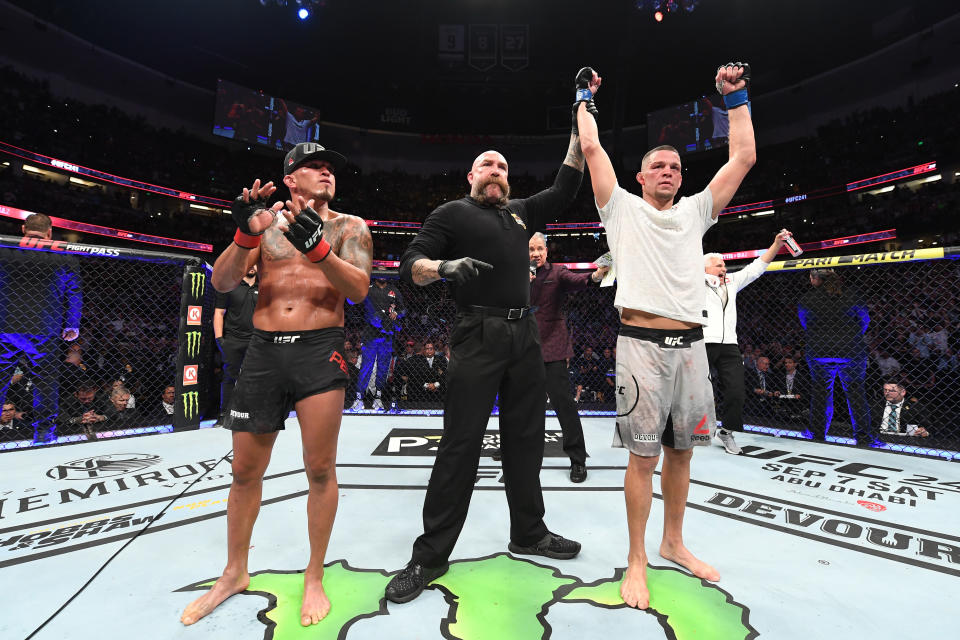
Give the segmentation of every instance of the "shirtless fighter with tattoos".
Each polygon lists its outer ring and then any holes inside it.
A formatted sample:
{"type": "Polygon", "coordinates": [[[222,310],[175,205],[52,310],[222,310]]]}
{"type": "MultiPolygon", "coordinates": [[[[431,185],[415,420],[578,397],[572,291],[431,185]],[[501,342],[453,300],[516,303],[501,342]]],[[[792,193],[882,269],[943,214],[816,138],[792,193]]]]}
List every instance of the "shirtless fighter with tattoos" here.
{"type": "Polygon", "coordinates": [[[253,318],[253,334],[231,402],[224,412],[224,426],[233,431],[233,478],[228,501],[228,558],[225,570],[211,589],[187,607],[180,619],[186,626],[195,623],[232,595],[248,588],[248,558],[252,529],[260,508],[262,483],[274,442],[292,408],[300,422],[305,468],[309,486],[307,505],[310,557],[305,570],[301,625],[317,624],[332,607],[323,587],[324,559],[339,499],[335,468],[337,442],[348,375],[344,355],[344,298],[359,302],[368,294],[372,261],[372,239],[362,218],[331,211],[328,205],[335,193],[336,173],[345,163],[344,156],[314,143],[300,143],[285,157],[283,182],[289,189],[292,199],[269,206],[266,200],[277,190],[272,182],[262,185],[258,179],[236,199],[231,213],[238,227],[234,241],[215,262],[211,283],[221,293],[234,289],[254,263],[261,276],[259,296],[253,318]]]}

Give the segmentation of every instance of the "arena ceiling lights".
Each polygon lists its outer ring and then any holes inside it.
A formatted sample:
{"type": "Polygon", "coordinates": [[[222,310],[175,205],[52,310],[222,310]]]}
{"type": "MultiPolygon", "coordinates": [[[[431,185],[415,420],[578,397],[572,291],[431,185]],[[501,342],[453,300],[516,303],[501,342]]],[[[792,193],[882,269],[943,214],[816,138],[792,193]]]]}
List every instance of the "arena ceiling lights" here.
{"type": "Polygon", "coordinates": [[[325,0],[259,0],[260,4],[265,7],[275,6],[280,7],[290,7],[294,9],[294,13],[301,22],[307,20],[312,16],[314,11],[325,6],[325,0]]]}
{"type": "Polygon", "coordinates": [[[636,0],[635,5],[637,9],[642,12],[651,14],[657,22],[661,22],[667,14],[691,13],[699,6],[700,0],[636,0]]]}

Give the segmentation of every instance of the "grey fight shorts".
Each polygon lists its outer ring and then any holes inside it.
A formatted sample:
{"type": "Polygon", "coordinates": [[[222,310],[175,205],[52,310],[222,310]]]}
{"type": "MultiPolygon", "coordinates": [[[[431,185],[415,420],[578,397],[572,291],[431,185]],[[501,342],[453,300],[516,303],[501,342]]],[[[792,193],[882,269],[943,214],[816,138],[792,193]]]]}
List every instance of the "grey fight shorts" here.
{"type": "Polygon", "coordinates": [[[662,330],[636,327],[621,324],[617,344],[616,389],[617,415],[613,446],[627,449],[634,454],[647,457],[658,456],[663,445],[676,449],[688,449],[694,446],[710,444],[716,429],[714,400],[702,328],[679,330],[662,330]]]}

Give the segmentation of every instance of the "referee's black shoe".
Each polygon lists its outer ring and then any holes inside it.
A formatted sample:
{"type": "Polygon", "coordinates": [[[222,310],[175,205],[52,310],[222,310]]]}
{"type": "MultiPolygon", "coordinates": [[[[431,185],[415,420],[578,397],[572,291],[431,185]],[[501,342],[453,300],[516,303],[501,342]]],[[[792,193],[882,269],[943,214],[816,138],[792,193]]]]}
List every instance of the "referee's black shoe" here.
{"type": "Polygon", "coordinates": [[[406,603],[416,598],[430,582],[446,573],[450,565],[446,561],[442,566],[435,568],[429,568],[412,561],[408,565],[390,580],[385,590],[386,598],[392,602],[399,603],[406,603]]]}
{"type": "Polygon", "coordinates": [[[572,463],[570,473],[570,480],[574,483],[581,483],[585,481],[587,477],[587,469],[584,464],[572,463]]]}
{"type": "Polygon", "coordinates": [[[581,548],[581,543],[561,537],[562,536],[549,532],[541,540],[533,545],[527,546],[520,546],[511,541],[508,545],[508,549],[513,553],[527,555],[539,555],[555,559],[571,559],[578,555],[581,548]]]}

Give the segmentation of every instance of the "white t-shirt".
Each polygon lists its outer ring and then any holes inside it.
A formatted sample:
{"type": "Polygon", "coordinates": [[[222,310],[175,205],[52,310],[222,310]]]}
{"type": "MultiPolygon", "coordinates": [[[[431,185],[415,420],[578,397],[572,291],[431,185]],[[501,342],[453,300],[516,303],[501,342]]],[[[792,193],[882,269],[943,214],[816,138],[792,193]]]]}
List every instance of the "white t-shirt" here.
{"type": "Polygon", "coordinates": [[[618,185],[614,189],[609,202],[598,210],[605,229],[617,273],[617,291],[614,303],[618,311],[629,308],[681,321],[703,324],[706,319],[704,315],[703,264],[702,235],[717,221],[712,217],[713,201],[709,187],[694,196],[682,198],[668,210],[661,212],[638,196],[631,194],[618,185]]]}
{"type": "Polygon", "coordinates": [[[287,126],[284,141],[293,145],[306,142],[310,142],[311,119],[305,119],[299,122],[294,116],[288,112],[286,115],[287,126]]]}

